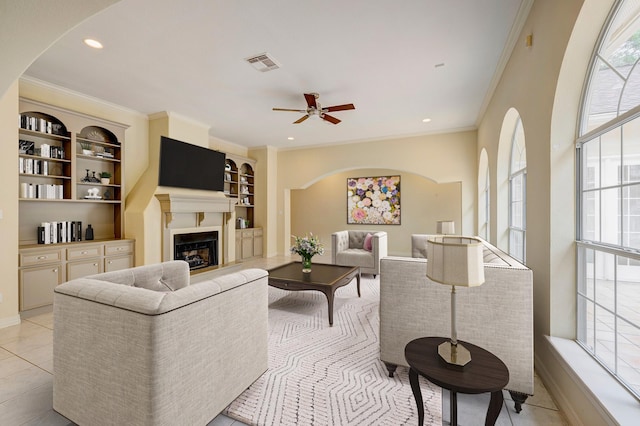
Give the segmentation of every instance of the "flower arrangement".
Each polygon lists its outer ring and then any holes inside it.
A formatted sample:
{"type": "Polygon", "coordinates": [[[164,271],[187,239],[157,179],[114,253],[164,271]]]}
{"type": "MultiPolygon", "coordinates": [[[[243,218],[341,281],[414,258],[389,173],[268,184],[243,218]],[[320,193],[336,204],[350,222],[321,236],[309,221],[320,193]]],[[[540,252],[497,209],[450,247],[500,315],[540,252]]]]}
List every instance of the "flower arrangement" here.
{"type": "Polygon", "coordinates": [[[318,237],[311,233],[307,236],[302,237],[294,236],[291,237],[294,239],[294,244],[291,248],[290,251],[299,255],[303,258],[310,258],[316,254],[320,255],[324,254],[324,247],[320,242],[318,237]]]}

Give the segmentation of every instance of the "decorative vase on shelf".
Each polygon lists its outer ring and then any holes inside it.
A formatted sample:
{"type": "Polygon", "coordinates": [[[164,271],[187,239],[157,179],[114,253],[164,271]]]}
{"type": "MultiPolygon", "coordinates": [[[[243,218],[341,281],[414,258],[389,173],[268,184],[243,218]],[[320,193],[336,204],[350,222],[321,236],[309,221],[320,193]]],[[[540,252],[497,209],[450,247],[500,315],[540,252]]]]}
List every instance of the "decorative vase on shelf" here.
{"type": "Polygon", "coordinates": [[[101,178],[100,181],[101,179],[101,184],[106,185],[108,185],[110,182],[110,178],[101,178]]]}
{"type": "Polygon", "coordinates": [[[305,273],[310,273],[311,271],[312,261],[311,263],[312,256],[303,256],[302,259],[302,265],[303,267],[302,272],[305,273]]]}

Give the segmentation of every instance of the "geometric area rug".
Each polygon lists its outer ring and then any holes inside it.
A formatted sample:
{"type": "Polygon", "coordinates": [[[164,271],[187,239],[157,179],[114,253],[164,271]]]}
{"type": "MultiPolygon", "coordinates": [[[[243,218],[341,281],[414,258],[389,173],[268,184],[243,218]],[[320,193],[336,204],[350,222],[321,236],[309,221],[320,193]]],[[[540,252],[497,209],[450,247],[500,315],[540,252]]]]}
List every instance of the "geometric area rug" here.
{"type": "MultiPolygon", "coordinates": [[[[379,358],[379,277],[362,276],[361,287],[362,297],[358,298],[355,281],[336,291],[334,305],[334,326],[329,327],[326,298],[322,293],[314,291],[291,292],[269,287],[269,334],[268,341],[269,369],[224,410],[223,414],[249,425],[263,426],[280,425],[286,426],[411,425],[418,425],[417,409],[408,378],[408,368],[398,367],[393,378],[389,378],[386,368],[379,358]]],[[[425,407],[425,425],[442,424],[440,388],[420,378],[421,389],[425,407]]]]}

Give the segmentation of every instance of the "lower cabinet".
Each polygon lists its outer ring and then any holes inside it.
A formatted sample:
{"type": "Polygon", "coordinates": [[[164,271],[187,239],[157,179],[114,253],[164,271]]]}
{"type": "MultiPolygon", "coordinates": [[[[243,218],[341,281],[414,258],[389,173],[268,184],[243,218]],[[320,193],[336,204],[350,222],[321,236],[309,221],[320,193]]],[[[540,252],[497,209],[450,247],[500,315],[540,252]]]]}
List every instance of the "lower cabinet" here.
{"type": "Polygon", "coordinates": [[[236,260],[243,260],[255,257],[262,256],[263,252],[262,246],[263,242],[263,232],[262,228],[249,228],[245,229],[236,229],[236,260]]]}
{"type": "Polygon", "coordinates": [[[134,266],[134,252],[135,244],[134,240],[115,240],[98,242],[90,241],[56,245],[52,246],[34,246],[19,248],[19,310],[23,311],[53,304],[53,289],[60,283],[85,276],[128,268],[134,266]]]}

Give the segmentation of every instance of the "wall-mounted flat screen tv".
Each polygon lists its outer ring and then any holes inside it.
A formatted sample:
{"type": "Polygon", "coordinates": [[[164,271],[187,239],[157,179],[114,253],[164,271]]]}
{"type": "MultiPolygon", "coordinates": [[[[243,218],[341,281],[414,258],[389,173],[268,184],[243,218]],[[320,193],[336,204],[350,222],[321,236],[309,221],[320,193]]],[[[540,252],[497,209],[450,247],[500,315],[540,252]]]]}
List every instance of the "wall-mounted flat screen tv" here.
{"type": "Polygon", "coordinates": [[[224,191],[224,173],[226,157],[224,153],[166,137],[161,136],[160,146],[159,177],[158,185],[163,186],[218,191],[224,191]]]}

